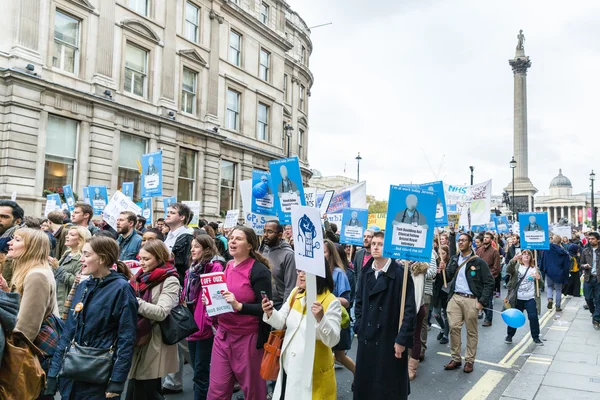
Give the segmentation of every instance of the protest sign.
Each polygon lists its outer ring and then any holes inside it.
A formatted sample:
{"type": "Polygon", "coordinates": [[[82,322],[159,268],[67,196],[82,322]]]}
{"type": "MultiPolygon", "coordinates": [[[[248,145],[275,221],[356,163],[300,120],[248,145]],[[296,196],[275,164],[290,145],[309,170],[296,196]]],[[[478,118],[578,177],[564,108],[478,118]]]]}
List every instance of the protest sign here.
{"type": "Polygon", "coordinates": [[[267,222],[271,220],[277,220],[277,216],[269,216],[252,212],[251,210],[252,196],[251,190],[252,190],[252,180],[245,180],[240,182],[240,189],[242,201],[244,217],[244,225],[253,229],[257,235],[262,236],[264,232],[264,227],[267,222]]]}
{"type": "Polygon", "coordinates": [[[276,215],[276,211],[274,203],[274,196],[272,188],[271,175],[269,172],[253,170],[252,175],[252,212],[267,215],[276,215]]]}
{"type": "Polygon", "coordinates": [[[329,190],[324,193],[319,205],[320,214],[323,215],[327,212],[334,196],[335,191],[333,190],[329,190]]]}
{"type": "Polygon", "coordinates": [[[168,207],[169,209],[170,205],[177,202],[176,196],[172,196],[168,197],[164,197],[163,200],[163,206],[165,215],[165,219],[168,212],[168,207]]]}
{"type": "Polygon", "coordinates": [[[383,256],[398,259],[428,262],[431,260],[432,245],[434,230],[437,201],[436,193],[409,186],[397,186],[391,185],[388,203],[388,209],[383,256]]]}
{"type": "Polygon", "coordinates": [[[75,203],[75,200],[73,192],[71,185],[64,185],[63,188],[63,192],[69,212],[74,210],[75,203]]]}
{"type": "Polygon", "coordinates": [[[344,210],[342,219],[340,239],[340,243],[362,246],[363,244],[363,234],[365,229],[367,229],[368,217],[368,210],[362,209],[349,208],[344,210]]]}
{"type": "Polygon", "coordinates": [[[284,224],[289,224],[291,220],[290,212],[293,206],[305,206],[305,198],[298,158],[293,157],[270,161],[269,166],[271,174],[271,180],[273,187],[273,191],[275,195],[275,203],[279,220],[284,224]]]}
{"type": "Polygon", "coordinates": [[[163,195],[163,173],[162,150],[159,151],[142,155],[142,197],[154,197],[163,195]]]}
{"type": "Polygon", "coordinates": [[[198,201],[183,201],[182,204],[184,204],[188,206],[193,213],[193,215],[192,219],[189,224],[191,226],[197,226],[198,224],[200,212],[200,202],[198,201]]]}
{"type": "Polygon", "coordinates": [[[224,223],[224,228],[232,228],[236,226],[238,222],[239,218],[239,210],[235,209],[236,210],[228,210],[226,215],[226,219],[224,223]]]}
{"type": "Polygon", "coordinates": [[[116,223],[120,213],[126,211],[130,211],[137,215],[141,214],[141,208],[134,203],[120,191],[116,191],[113,195],[110,201],[106,206],[103,211],[103,220],[107,222],[113,229],[117,230],[117,225],[116,223]]]}
{"type": "Polygon", "coordinates": [[[51,193],[53,194],[48,194],[46,197],[47,200],[53,200],[54,202],[55,207],[52,211],[51,209],[50,212],[55,211],[59,211],[62,209],[61,204],[61,198],[59,194],[57,193],[51,193]]]}
{"type": "Polygon", "coordinates": [[[325,277],[324,246],[323,233],[319,209],[311,207],[301,206],[293,206],[291,212],[291,220],[294,243],[295,264],[297,269],[307,273],[325,277]]]}
{"type": "Polygon", "coordinates": [[[495,216],[494,218],[495,228],[496,226],[496,231],[501,234],[504,233],[509,233],[509,225],[508,220],[506,216],[495,216]]]}
{"type": "Polygon", "coordinates": [[[315,188],[304,188],[306,206],[311,207],[317,207],[317,189],[315,188]]]}
{"type": "Polygon", "coordinates": [[[108,195],[106,186],[100,186],[90,185],[88,187],[90,192],[91,198],[91,204],[94,210],[94,215],[101,215],[104,209],[108,203],[108,195]]]}
{"type": "Polygon", "coordinates": [[[446,210],[446,202],[443,181],[437,181],[435,182],[425,183],[423,184],[411,185],[419,188],[425,190],[435,193],[437,197],[435,227],[443,227],[448,226],[448,216],[446,210]]]}
{"type": "Polygon", "coordinates": [[[153,203],[152,198],[148,197],[149,198],[143,198],[142,201],[142,213],[141,215],[150,223],[152,223],[153,219],[153,203]]]}
{"type": "Polygon", "coordinates": [[[47,199],[44,213],[45,217],[47,217],[49,213],[50,213],[56,210],[56,201],[53,199],[47,199]]]}
{"type": "Polygon", "coordinates": [[[133,201],[134,183],[135,182],[123,182],[122,185],[122,193],[131,200],[133,201]]]}
{"type": "Polygon", "coordinates": [[[520,240],[522,249],[537,250],[550,249],[548,230],[548,216],[547,212],[524,212],[518,214],[520,233],[520,240]]]}
{"type": "Polygon", "coordinates": [[[459,223],[460,218],[460,214],[456,213],[451,213],[449,214],[448,215],[448,226],[450,227],[457,228],[459,223]]]}
{"type": "Polygon", "coordinates": [[[229,312],[233,312],[233,308],[224,298],[223,293],[228,290],[226,284],[224,272],[213,272],[215,273],[201,274],[200,277],[203,294],[206,299],[207,303],[205,307],[208,316],[214,316],[229,312]]]}
{"type": "Polygon", "coordinates": [[[447,213],[460,213],[459,226],[464,227],[469,231],[473,225],[485,225],[490,221],[491,197],[491,188],[492,180],[470,186],[448,185],[444,184],[447,213]]]}
{"type": "Polygon", "coordinates": [[[83,202],[87,204],[91,205],[89,189],[87,186],[82,188],[83,196],[83,202]]]}
{"type": "Polygon", "coordinates": [[[570,226],[568,225],[564,226],[560,225],[553,225],[551,229],[552,233],[561,237],[561,238],[566,237],[569,239],[572,239],[572,230],[570,226]]]}

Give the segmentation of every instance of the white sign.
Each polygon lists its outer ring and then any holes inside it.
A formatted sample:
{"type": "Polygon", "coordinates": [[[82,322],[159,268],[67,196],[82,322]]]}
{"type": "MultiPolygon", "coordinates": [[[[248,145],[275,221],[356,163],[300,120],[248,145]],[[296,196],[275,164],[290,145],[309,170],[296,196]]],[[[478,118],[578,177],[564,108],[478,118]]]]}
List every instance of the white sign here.
{"type": "Polygon", "coordinates": [[[444,184],[445,191],[446,205],[449,213],[460,213],[459,226],[466,227],[469,231],[473,225],[485,225],[490,221],[491,198],[492,180],[470,186],[461,186],[444,184]]]}
{"type": "Polygon", "coordinates": [[[523,233],[525,238],[525,242],[538,243],[542,243],[546,241],[545,235],[545,231],[526,231],[523,233]]]}
{"type": "Polygon", "coordinates": [[[125,211],[129,211],[133,212],[136,216],[141,214],[141,208],[134,203],[126,196],[120,191],[116,191],[113,195],[109,202],[104,209],[103,214],[103,220],[107,222],[113,229],[117,230],[116,221],[120,213],[125,211]]]}
{"type": "Polygon", "coordinates": [[[559,226],[557,225],[552,227],[552,232],[556,235],[560,236],[561,238],[563,237],[567,237],[568,239],[572,239],[572,230],[570,226],[559,226]]]}
{"type": "Polygon", "coordinates": [[[393,231],[392,242],[393,245],[422,248],[426,246],[427,233],[428,229],[421,226],[403,223],[399,223],[393,222],[393,231]]]}
{"type": "Polygon", "coordinates": [[[187,205],[190,208],[193,213],[193,217],[189,224],[189,225],[193,226],[197,226],[198,224],[200,212],[200,202],[198,201],[182,201],[182,205],[183,204],[187,205]]]}
{"type": "Polygon", "coordinates": [[[11,201],[16,201],[17,196],[17,192],[12,192],[11,197],[11,201]]]}
{"type": "Polygon", "coordinates": [[[47,200],[44,215],[47,217],[49,213],[55,211],[56,209],[56,201],[54,200],[47,200]]]}
{"type": "Polygon", "coordinates": [[[287,213],[291,212],[292,207],[295,206],[300,206],[301,204],[300,199],[297,193],[293,192],[292,193],[288,192],[281,192],[280,195],[281,207],[284,212],[287,213]]]}
{"type": "Polygon", "coordinates": [[[226,215],[226,219],[224,224],[224,228],[232,228],[236,226],[239,219],[239,210],[229,210],[226,215]]]}
{"type": "Polygon", "coordinates": [[[316,207],[317,201],[317,189],[315,188],[305,188],[304,191],[305,196],[306,206],[311,207],[316,207]]]}
{"type": "Polygon", "coordinates": [[[217,315],[230,312],[233,312],[233,308],[224,298],[223,293],[228,290],[223,272],[217,272],[213,273],[205,274],[200,275],[202,289],[203,295],[206,299],[207,303],[205,307],[207,313],[210,317],[217,315]]]}
{"type": "Polygon", "coordinates": [[[320,213],[318,209],[304,206],[294,206],[291,211],[292,229],[294,241],[294,247],[296,268],[305,272],[320,276],[325,277],[324,247],[323,232],[321,225],[320,213]]]}
{"type": "Polygon", "coordinates": [[[328,209],[332,199],[335,192],[336,191],[331,190],[327,190],[324,194],[320,207],[320,214],[322,215],[326,213],[328,209]]]}

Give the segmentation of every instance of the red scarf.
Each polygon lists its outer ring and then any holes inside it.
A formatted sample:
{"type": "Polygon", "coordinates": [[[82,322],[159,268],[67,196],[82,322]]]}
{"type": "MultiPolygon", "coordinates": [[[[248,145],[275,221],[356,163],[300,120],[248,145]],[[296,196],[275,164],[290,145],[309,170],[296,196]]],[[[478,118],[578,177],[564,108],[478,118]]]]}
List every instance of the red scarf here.
{"type": "Polygon", "coordinates": [[[147,301],[145,297],[147,291],[149,293],[151,292],[148,290],[161,283],[168,278],[172,276],[178,278],[178,273],[170,260],[167,263],[154,269],[152,272],[144,272],[142,268],[137,272],[135,276],[131,279],[130,283],[135,291],[137,296],[142,298],[147,301]]]}

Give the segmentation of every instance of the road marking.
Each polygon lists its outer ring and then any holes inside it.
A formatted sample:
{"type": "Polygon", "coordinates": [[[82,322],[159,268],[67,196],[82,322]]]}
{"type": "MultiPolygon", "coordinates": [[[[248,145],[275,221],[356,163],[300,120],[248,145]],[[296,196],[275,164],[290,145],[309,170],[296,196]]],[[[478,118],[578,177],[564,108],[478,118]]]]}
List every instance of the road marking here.
{"type": "Polygon", "coordinates": [[[544,361],[552,361],[552,358],[543,357],[535,356],[531,356],[530,355],[529,360],[544,361]]]}
{"type": "Polygon", "coordinates": [[[549,365],[552,363],[549,361],[543,361],[531,360],[529,359],[525,362],[531,363],[535,363],[545,365],[549,365]]]}
{"type": "Polygon", "coordinates": [[[568,327],[554,326],[553,326],[548,329],[552,330],[556,330],[565,331],[569,329],[568,327]]]}
{"type": "MultiPolygon", "coordinates": [[[[530,331],[528,332],[515,347],[514,346],[498,364],[507,364],[513,355],[518,351],[526,344],[525,349],[529,346],[531,339],[530,331]]],[[[539,324],[540,322],[540,330],[546,322],[551,316],[555,310],[548,310],[540,319],[539,324]]]]}
{"type": "Polygon", "coordinates": [[[461,400],[484,400],[488,398],[488,397],[502,379],[507,373],[493,370],[488,370],[478,381],[473,387],[461,400]]]}
{"type": "MultiPolygon", "coordinates": [[[[505,368],[509,369],[511,367],[501,365],[497,363],[494,363],[476,359],[475,364],[479,363],[483,364],[500,368],[505,368]]],[[[452,357],[452,355],[448,353],[441,352],[437,352],[438,355],[441,355],[445,356],[452,357]]],[[[464,360],[464,357],[462,357],[460,358],[464,360]]]]}

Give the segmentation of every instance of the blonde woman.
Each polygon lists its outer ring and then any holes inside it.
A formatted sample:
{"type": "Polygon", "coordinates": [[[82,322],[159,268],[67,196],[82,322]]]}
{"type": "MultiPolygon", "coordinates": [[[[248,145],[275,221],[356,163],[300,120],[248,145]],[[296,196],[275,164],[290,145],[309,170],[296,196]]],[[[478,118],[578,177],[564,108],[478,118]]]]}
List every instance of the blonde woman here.
{"type": "Polygon", "coordinates": [[[54,276],[56,281],[57,291],[57,299],[59,310],[61,314],[65,311],[65,301],[74,283],[77,276],[81,271],[82,267],[81,259],[82,253],[82,249],[88,239],[92,236],[86,227],[74,226],[69,229],[65,238],[65,246],[67,250],[61,258],[58,264],[58,268],[54,270],[54,276]]]}

